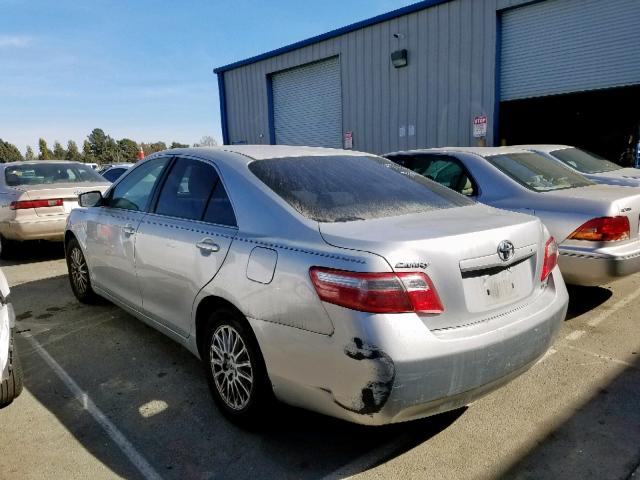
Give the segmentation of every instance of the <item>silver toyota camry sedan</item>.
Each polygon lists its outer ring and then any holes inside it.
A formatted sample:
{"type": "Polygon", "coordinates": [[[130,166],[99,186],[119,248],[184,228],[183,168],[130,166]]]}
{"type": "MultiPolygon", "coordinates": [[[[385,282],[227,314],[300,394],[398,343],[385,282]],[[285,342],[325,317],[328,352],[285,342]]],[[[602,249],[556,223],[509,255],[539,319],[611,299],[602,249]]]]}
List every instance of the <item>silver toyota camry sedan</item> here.
{"type": "Polygon", "coordinates": [[[104,195],[93,191],[80,196],[81,208],[72,210],[66,230],[66,255],[72,289],[79,301],[90,303],[99,294],[179,342],[202,359],[214,399],[226,416],[246,425],[264,418],[273,399],[358,423],[377,425],[414,419],[461,407],[521,374],[545,353],[565,316],[569,297],[557,266],[557,244],[537,218],[481,205],[378,156],[331,149],[277,146],[230,146],[165,151],[151,156],[128,171],[104,195]]]}
{"type": "Polygon", "coordinates": [[[640,187],[640,170],[635,168],[626,167],[622,167],[597,155],[578,148],[564,145],[521,145],[516,147],[526,150],[533,151],[556,161],[591,180],[595,183],[623,186],[640,187]]]}
{"type": "Polygon", "coordinates": [[[559,266],[567,283],[582,285],[599,285],[640,271],[640,237],[639,233],[640,201],[640,189],[595,184],[583,176],[540,154],[510,147],[449,147],[393,153],[385,156],[396,162],[441,184],[486,204],[514,211],[536,215],[543,221],[559,244],[559,266]]]}

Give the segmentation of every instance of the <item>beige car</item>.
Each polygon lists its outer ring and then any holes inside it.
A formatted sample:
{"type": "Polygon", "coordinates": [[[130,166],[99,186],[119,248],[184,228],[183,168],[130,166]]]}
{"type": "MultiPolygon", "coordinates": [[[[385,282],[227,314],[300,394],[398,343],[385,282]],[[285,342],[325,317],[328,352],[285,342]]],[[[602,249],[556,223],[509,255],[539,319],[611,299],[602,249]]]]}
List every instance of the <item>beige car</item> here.
{"type": "Polygon", "coordinates": [[[32,240],[46,240],[59,241],[63,239],[67,217],[71,209],[78,206],[78,195],[86,191],[96,190],[105,191],[111,184],[88,165],[79,162],[59,161],[31,161],[0,164],[0,256],[6,256],[17,241],[32,240]]]}

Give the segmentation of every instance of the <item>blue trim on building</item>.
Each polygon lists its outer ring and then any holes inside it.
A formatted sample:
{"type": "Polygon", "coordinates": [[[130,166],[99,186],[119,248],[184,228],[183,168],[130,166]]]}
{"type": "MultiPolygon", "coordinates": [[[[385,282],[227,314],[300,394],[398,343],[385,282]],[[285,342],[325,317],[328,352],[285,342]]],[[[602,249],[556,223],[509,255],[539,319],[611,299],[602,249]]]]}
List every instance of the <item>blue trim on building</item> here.
{"type": "Polygon", "coordinates": [[[500,116],[501,86],[501,58],[502,36],[502,12],[497,10],[496,17],[496,32],[495,65],[494,82],[495,86],[494,101],[493,126],[493,146],[499,146],[501,142],[500,135],[499,136],[500,130],[499,126],[500,116]]]}
{"type": "Polygon", "coordinates": [[[272,145],[276,145],[275,128],[274,107],[273,94],[272,75],[267,73],[266,78],[267,97],[268,107],[268,115],[269,137],[269,143],[272,145]]]}
{"type": "Polygon", "coordinates": [[[341,35],[373,25],[425,9],[431,7],[451,1],[452,0],[423,0],[423,1],[404,7],[361,21],[331,31],[317,36],[282,47],[253,57],[216,68],[213,72],[219,75],[226,71],[250,64],[307,46],[322,41],[337,37],[341,35]]]}
{"type": "Polygon", "coordinates": [[[217,74],[218,81],[219,95],[220,111],[221,125],[223,145],[230,145],[227,120],[226,97],[224,75],[223,71],[217,74]]]}

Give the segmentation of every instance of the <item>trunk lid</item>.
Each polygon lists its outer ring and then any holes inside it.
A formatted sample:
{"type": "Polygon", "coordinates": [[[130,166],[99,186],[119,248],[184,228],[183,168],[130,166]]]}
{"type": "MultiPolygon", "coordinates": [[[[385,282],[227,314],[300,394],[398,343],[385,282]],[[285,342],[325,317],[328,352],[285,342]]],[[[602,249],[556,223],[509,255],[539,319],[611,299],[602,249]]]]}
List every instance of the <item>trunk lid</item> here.
{"type": "Polygon", "coordinates": [[[541,222],[537,218],[496,209],[479,204],[472,206],[453,208],[426,213],[342,223],[320,223],[320,232],[326,242],[336,247],[370,252],[383,257],[395,272],[423,271],[431,278],[444,306],[444,313],[437,315],[421,315],[428,327],[434,330],[459,326],[484,321],[533,300],[540,290],[540,269],[546,240],[541,222]],[[498,247],[504,241],[510,241],[514,248],[513,255],[505,261],[499,256],[498,247]]]}
{"type": "Polygon", "coordinates": [[[104,184],[86,183],[82,183],[74,182],[74,183],[48,184],[15,186],[10,188],[20,194],[18,201],[31,200],[48,200],[63,199],[63,206],[57,206],[39,207],[33,209],[37,216],[43,216],[66,215],[74,208],[78,207],[78,198],[79,194],[89,191],[99,190],[103,193],[109,188],[110,184],[105,182],[104,184]]]}

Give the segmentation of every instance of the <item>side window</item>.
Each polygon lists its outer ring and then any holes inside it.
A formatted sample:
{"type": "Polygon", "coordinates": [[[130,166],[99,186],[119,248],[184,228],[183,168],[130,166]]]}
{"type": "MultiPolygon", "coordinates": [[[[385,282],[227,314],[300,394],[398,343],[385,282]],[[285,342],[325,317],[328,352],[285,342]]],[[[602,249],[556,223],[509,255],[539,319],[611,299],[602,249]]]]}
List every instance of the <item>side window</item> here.
{"type": "Polygon", "coordinates": [[[212,223],[229,226],[236,227],[237,223],[235,215],[231,204],[225,189],[221,181],[218,181],[212,196],[207,207],[203,220],[207,222],[212,223]]]}
{"type": "Polygon", "coordinates": [[[218,176],[216,171],[212,166],[197,160],[178,158],[168,175],[165,183],[161,190],[155,212],[159,214],[191,220],[201,220],[214,188],[218,181],[218,176]]]}
{"type": "Polygon", "coordinates": [[[442,185],[467,196],[474,196],[478,194],[476,186],[468,171],[460,161],[453,157],[442,155],[417,155],[407,162],[407,167],[416,172],[442,185]]]}
{"type": "Polygon", "coordinates": [[[139,211],[143,211],[147,208],[154,185],[170,159],[166,157],[149,161],[137,167],[114,188],[108,199],[107,206],[116,208],[139,211]]]}

